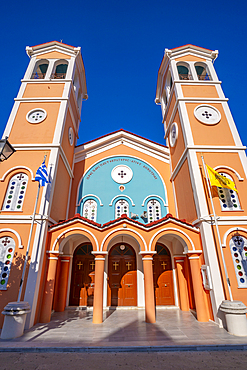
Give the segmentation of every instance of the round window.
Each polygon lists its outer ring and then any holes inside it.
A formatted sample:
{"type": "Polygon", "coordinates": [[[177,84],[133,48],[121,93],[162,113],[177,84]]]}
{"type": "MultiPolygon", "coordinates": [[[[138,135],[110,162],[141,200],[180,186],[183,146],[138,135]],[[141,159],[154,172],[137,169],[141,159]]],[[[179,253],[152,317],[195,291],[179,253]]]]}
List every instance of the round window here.
{"type": "Polygon", "coordinates": [[[195,108],[194,113],[195,117],[201,122],[205,124],[212,125],[219,123],[219,122],[221,119],[221,115],[219,111],[215,107],[208,105],[200,105],[195,108]]]}
{"type": "Polygon", "coordinates": [[[171,126],[170,130],[169,139],[171,147],[174,147],[176,143],[178,135],[178,127],[176,122],[174,122],[171,126]]]}
{"type": "Polygon", "coordinates": [[[125,165],[119,165],[115,167],[114,167],[111,173],[111,176],[114,181],[120,184],[124,184],[129,182],[132,179],[133,175],[131,168],[125,165]]]}
{"type": "Polygon", "coordinates": [[[47,114],[45,110],[40,108],[37,108],[32,110],[27,113],[26,118],[29,123],[39,123],[45,120],[47,114]]]}
{"type": "Polygon", "coordinates": [[[72,127],[70,127],[68,133],[69,142],[71,146],[73,145],[74,141],[74,133],[72,127]]]}

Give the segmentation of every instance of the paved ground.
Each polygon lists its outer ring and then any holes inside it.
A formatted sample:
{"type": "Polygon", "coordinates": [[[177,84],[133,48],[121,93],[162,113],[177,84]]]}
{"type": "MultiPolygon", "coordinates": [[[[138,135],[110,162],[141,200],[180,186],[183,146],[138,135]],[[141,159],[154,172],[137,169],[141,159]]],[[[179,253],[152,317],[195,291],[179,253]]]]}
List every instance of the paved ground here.
{"type": "Polygon", "coordinates": [[[51,322],[47,324],[38,324],[24,333],[22,337],[6,341],[0,340],[0,351],[29,351],[39,349],[50,351],[58,350],[63,351],[98,351],[102,349],[109,351],[135,351],[192,350],[196,351],[205,349],[209,350],[222,349],[220,350],[233,349],[245,349],[247,352],[247,337],[236,337],[231,335],[222,328],[219,328],[214,322],[202,323],[198,322],[190,312],[183,312],[177,309],[161,309],[157,310],[157,322],[154,324],[146,324],[144,310],[112,310],[104,312],[105,318],[103,323],[98,325],[92,324],[92,311],[81,310],[77,311],[73,310],[66,310],[61,313],[53,313],[51,322]]]}
{"type": "Polygon", "coordinates": [[[247,370],[247,360],[246,351],[219,351],[207,352],[179,352],[135,353],[49,353],[0,353],[0,370],[49,370],[72,370],[76,369],[89,370],[114,370],[118,369],[131,370],[173,369],[178,370],[196,369],[205,370],[205,369],[222,370],[234,369],[243,370],[247,370]]]}

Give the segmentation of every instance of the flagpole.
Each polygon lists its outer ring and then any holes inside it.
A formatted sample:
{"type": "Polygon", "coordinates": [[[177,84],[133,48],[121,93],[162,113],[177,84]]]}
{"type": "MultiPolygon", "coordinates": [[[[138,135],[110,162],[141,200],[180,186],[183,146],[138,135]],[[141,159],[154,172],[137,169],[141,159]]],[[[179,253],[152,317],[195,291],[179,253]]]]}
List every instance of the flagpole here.
{"type": "MultiPolygon", "coordinates": [[[[35,204],[34,211],[32,217],[32,221],[29,236],[27,247],[23,269],[22,275],[20,283],[20,287],[19,291],[18,298],[17,302],[20,302],[22,291],[24,283],[26,268],[28,260],[29,251],[30,249],[31,241],[33,230],[35,218],[37,207],[40,190],[40,180],[39,182],[38,189],[35,204]]],[[[44,157],[44,162],[46,158],[46,154],[44,157]]]]}
{"type": "Polygon", "coordinates": [[[229,279],[227,270],[224,256],[222,246],[221,240],[218,223],[214,206],[212,197],[211,188],[210,186],[208,177],[209,177],[207,169],[205,164],[203,155],[201,155],[204,171],[206,179],[207,187],[209,194],[212,208],[215,224],[217,235],[220,247],[220,251],[223,263],[224,270],[226,277],[228,290],[231,302],[232,300],[233,302],[233,298],[230,285],[230,281],[229,279]]]}

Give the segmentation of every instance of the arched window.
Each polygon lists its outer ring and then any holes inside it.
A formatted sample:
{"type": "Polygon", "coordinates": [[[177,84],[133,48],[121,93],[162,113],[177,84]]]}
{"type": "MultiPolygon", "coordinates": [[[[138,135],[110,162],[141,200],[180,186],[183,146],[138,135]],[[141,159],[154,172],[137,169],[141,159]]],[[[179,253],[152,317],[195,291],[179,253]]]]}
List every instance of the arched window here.
{"type": "Polygon", "coordinates": [[[122,216],[120,215],[126,214],[129,218],[129,204],[126,200],[122,199],[121,199],[117,201],[115,205],[115,218],[118,218],[122,216]]]}
{"type": "Polygon", "coordinates": [[[22,209],[23,204],[28,182],[28,176],[24,173],[19,173],[15,175],[10,179],[8,187],[3,206],[2,210],[7,211],[21,211],[22,209]]]}
{"type": "Polygon", "coordinates": [[[196,73],[197,73],[198,80],[202,80],[207,81],[211,80],[211,76],[209,74],[207,70],[207,66],[201,63],[200,64],[196,63],[198,64],[195,64],[196,73]]]}
{"type": "Polygon", "coordinates": [[[86,200],[83,206],[83,217],[88,218],[86,219],[92,220],[96,222],[97,214],[97,204],[95,200],[91,199],[87,200],[86,200]]]}
{"type": "Polygon", "coordinates": [[[234,235],[230,241],[230,248],[234,266],[239,288],[247,288],[247,239],[244,237],[240,235],[234,235]]]}
{"type": "Polygon", "coordinates": [[[56,66],[55,72],[52,77],[54,79],[64,79],[66,78],[66,74],[68,66],[68,63],[61,63],[56,66]]]}
{"type": "Polygon", "coordinates": [[[189,72],[189,68],[184,65],[177,65],[178,75],[179,73],[179,79],[182,80],[191,80],[192,78],[191,74],[189,72]]]}
{"type": "Polygon", "coordinates": [[[156,199],[152,199],[148,201],[147,205],[148,221],[149,223],[160,219],[161,217],[161,207],[159,201],[155,200],[156,199]]]}
{"type": "Polygon", "coordinates": [[[6,290],[7,288],[7,284],[9,276],[15,248],[15,244],[14,240],[10,237],[0,237],[0,290],[6,290]]]}
{"type": "MultiPolygon", "coordinates": [[[[230,211],[237,210],[241,210],[241,208],[238,196],[236,192],[236,191],[226,188],[221,187],[217,187],[219,197],[221,205],[221,209],[224,211],[230,211]]],[[[223,176],[227,178],[232,181],[234,180],[229,175],[224,173],[219,173],[223,176]]]]}
{"type": "Polygon", "coordinates": [[[37,62],[37,63],[35,67],[34,71],[31,77],[33,79],[44,79],[47,71],[49,62],[45,60],[44,60],[37,62]]]}

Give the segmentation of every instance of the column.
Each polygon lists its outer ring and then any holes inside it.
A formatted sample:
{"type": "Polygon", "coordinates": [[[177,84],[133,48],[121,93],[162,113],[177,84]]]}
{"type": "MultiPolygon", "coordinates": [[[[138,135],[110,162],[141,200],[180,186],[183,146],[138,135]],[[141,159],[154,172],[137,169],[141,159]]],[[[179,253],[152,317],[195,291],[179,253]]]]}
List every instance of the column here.
{"type": "Polygon", "coordinates": [[[55,279],[57,263],[58,259],[57,255],[53,253],[49,253],[48,255],[47,268],[47,274],[42,304],[41,308],[40,321],[41,323],[45,323],[50,322],[53,298],[55,283],[55,279]]]}
{"type": "Polygon", "coordinates": [[[209,317],[208,313],[207,304],[205,298],[205,296],[200,269],[199,256],[195,255],[193,255],[189,257],[191,271],[192,281],[194,293],[195,302],[197,315],[197,320],[202,322],[206,322],[209,321],[209,317]]]}
{"type": "Polygon", "coordinates": [[[57,291],[57,300],[55,310],[58,312],[63,312],[65,308],[66,304],[67,291],[68,287],[68,280],[70,261],[70,257],[60,257],[60,271],[58,284],[57,291]]]}
{"type": "Polygon", "coordinates": [[[143,260],[144,279],[145,299],[145,310],[146,322],[149,323],[154,323],[156,322],[155,311],[155,300],[154,293],[153,272],[153,267],[152,263],[153,259],[152,255],[148,254],[148,255],[143,256],[142,260],[143,260]]]}
{"type": "Polygon", "coordinates": [[[100,254],[100,252],[97,252],[97,255],[94,251],[95,257],[95,280],[94,293],[93,314],[93,323],[95,324],[99,324],[103,322],[103,297],[104,277],[104,266],[105,258],[104,254],[108,252],[106,252],[103,254],[100,254]]]}
{"type": "Polygon", "coordinates": [[[184,261],[185,263],[184,259],[175,259],[177,271],[178,281],[179,290],[180,302],[180,309],[183,311],[188,311],[190,310],[189,303],[188,291],[187,280],[185,276],[184,261]]]}

